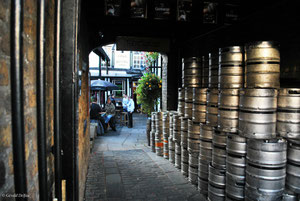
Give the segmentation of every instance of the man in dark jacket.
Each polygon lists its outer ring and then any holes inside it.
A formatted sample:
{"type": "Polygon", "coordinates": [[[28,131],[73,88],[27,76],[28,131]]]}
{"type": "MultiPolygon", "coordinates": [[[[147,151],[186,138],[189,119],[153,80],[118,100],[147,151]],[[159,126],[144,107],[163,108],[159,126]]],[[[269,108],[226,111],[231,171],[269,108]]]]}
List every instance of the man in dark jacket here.
{"type": "Polygon", "coordinates": [[[105,134],[103,133],[106,132],[107,128],[104,120],[100,113],[102,112],[101,108],[97,102],[97,98],[93,97],[92,96],[92,101],[91,105],[90,116],[91,123],[96,123],[98,124],[97,129],[97,135],[105,134]]]}

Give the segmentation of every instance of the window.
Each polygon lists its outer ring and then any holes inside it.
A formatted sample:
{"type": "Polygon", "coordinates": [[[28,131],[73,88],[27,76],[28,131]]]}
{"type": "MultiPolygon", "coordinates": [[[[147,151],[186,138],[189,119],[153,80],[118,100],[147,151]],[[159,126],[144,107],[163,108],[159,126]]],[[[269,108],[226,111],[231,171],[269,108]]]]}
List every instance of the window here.
{"type": "Polygon", "coordinates": [[[126,88],[126,84],[125,80],[114,80],[111,82],[119,87],[119,90],[113,90],[113,92],[116,98],[117,97],[122,97],[122,96],[125,92],[126,88]]]}
{"type": "Polygon", "coordinates": [[[133,52],[133,68],[136,69],[140,69],[145,67],[145,63],[144,52],[133,52]]]}

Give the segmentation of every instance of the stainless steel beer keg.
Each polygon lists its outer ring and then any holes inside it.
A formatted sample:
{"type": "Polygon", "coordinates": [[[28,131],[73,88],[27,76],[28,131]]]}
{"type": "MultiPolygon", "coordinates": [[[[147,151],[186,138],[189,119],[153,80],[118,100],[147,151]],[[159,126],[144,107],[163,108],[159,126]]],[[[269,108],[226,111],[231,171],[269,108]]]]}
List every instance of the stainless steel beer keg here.
{"type": "Polygon", "coordinates": [[[277,123],[276,125],[277,129],[277,131],[280,135],[281,136],[290,139],[299,140],[300,142],[300,88],[283,88],[279,90],[278,97],[277,123]]]}
{"type": "Polygon", "coordinates": [[[199,123],[195,123],[191,120],[188,120],[188,138],[195,139],[200,139],[200,125],[199,123]]]}
{"type": "Polygon", "coordinates": [[[227,153],[240,156],[245,156],[247,148],[246,147],[247,143],[247,139],[243,137],[238,135],[239,134],[234,134],[230,133],[232,134],[228,134],[227,141],[227,145],[226,147],[227,153]]]}
{"type": "Polygon", "coordinates": [[[251,199],[252,200],[281,200],[285,185],[286,171],[285,167],[283,168],[270,168],[272,169],[261,168],[248,164],[246,168],[246,179],[245,196],[251,199]]]}
{"type": "Polygon", "coordinates": [[[218,53],[216,52],[212,52],[214,53],[209,53],[209,78],[208,87],[211,88],[218,88],[218,74],[219,62],[218,53]]]}
{"type": "Polygon", "coordinates": [[[241,46],[231,46],[233,47],[229,47],[221,48],[219,50],[219,89],[225,89],[227,88],[232,89],[236,88],[234,89],[242,88],[244,84],[243,67],[244,58],[243,47],[241,46]]]}
{"type": "Polygon", "coordinates": [[[272,112],[276,111],[277,107],[277,95],[278,93],[276,89],[242,89],[244,90],[240,90],[240,109],[244,111],[259,112],[272,112]]]}
{"type": "Polygon", "coordinates": [[[246,67],[245,70],[245,87],[250,88],[258,87],[259,88],[279,88],[280,86],[279,78],[280,74],[280,57],[279,46],[276,42],[266,41],[259,41],[247,44],[246,43],[245,54],[246,67]]]}
{"type": "Polygon", "coordinates": [[[205,140],[212,141],[213,137],[213,127],[210,125],[205,124],[201,123],[200,126],[200,139],[205,140]]]}
{"type": "Polygon", "coordinates": [[[208,55],[206,56],[202,56],[202,67],[203,71],[201,72],[203,72],[202,81],[202,86],[203,88],[207,88],[208,87],[209,79],[209,60],[208,55]]]}
{"type": "Polygon", "coordinates": [[[283,167],[286,165],[287,157],[287,143],[285,139],[279,138],[274,138],[276,139],[266,140],[248,139],[247,142],[247,159],[248,163],[262,167],[276,168],[283,167]]]}
{"type": "Polygon", "coordinates": [[[277,98],[277,90],[273,89],[245,89],[240,91],[240,102],[239,125],[239,133],[243,136],[248,138],[261,139],[271,139],[276,137],[276,120],[277,98]]]}
{"type": "Polygon", "coordinates": [[[183,75],[184,85],[186,87],[201,87],[202,83],[202,69],[201,58],[193,57],[188,58],[184,59],[184,71],[183,75]]]}

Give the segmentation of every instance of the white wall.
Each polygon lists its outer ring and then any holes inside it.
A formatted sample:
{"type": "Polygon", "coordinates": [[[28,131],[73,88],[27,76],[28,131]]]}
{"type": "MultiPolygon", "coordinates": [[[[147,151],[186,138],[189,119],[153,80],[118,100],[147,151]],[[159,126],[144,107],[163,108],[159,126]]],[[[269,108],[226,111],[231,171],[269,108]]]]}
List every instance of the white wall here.
{"type": "Polygon", "coordinates": [[[99,67],[99,56],[93,52],[92,51],[89,55],[89,66],[92,67],[99,67]]]}

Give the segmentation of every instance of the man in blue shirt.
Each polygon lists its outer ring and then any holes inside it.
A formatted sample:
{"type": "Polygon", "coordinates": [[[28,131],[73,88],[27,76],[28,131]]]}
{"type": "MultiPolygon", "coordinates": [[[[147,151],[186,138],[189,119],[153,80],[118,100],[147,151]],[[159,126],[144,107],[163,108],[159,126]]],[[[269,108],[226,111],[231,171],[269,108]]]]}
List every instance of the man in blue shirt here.
{"type": "Polygon", "coordinates": [[[128,95],[128,99],[127,108],[129,121],[128,124],[128,128],[132,128],[133,127],[132,114],[134,111],[135,107],[133,99],[129,96],[128,95]]]}
{"type": "Polygon", "coordinates": [[[122,104],[123,108],[123,111],[126,112],[127,112],[127,110],[128,98],[126,94],[123,94],[122,104]]]}

